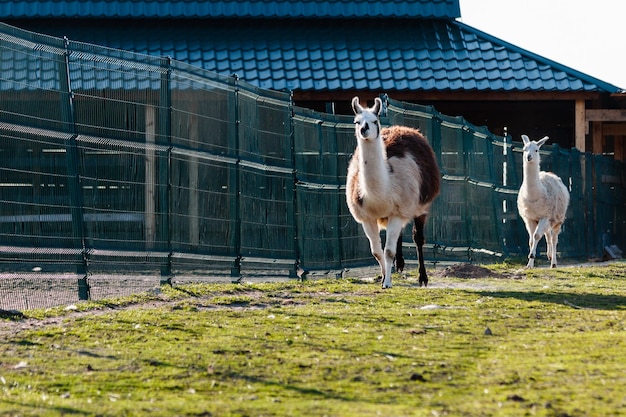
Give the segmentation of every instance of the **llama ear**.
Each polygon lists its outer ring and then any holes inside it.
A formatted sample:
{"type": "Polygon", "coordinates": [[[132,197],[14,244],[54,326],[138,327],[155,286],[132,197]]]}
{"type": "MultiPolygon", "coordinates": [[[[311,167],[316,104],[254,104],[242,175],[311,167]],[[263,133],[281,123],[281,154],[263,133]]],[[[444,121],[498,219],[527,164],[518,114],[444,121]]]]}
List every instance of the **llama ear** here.
{"type": "Polygon", "coordinates": [[[352,100],[352,108],[356,116],[356,114],[358,114],[362,113],[363,109],[359,103],[359,99],[358,96],[355,96],[352,100]]]}
{"type": "Polygon", "coordinates": [[[547,136],[543,136],[545,137],[538,141],[537,142],[538,146],[540,146],[540,147],[550,138],[547,136]]]}
{"type": "Polygon", "coordinates": [[[378,97],[376,97],[374,106],[372,109],[372,110],[376,115],[380,115],[382,107],[382,102],[380,98],[378,97]]]}
{"type": "Polygon", "coordinates": [[[527,145],[530,141],[529,137],[526,135],[521,135],[524,145],[527,145]]]}

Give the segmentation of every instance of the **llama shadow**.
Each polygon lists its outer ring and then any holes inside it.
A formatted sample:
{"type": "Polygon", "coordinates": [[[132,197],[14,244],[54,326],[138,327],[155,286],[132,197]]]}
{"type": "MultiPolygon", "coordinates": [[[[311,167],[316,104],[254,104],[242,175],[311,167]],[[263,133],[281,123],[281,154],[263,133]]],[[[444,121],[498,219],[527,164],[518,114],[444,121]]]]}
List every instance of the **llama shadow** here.
{"type": "Polygon", "coordinates": [[[616,295],[594,294],[579,294],[563,292],[505,291],[486,291],[485,290],[475,292],[484,296],[496,298],[514,298],[519,300],[531,302],[534,301],[564,305],[577,309],[606,310],[626,310],[626,296],[616,295]]]}

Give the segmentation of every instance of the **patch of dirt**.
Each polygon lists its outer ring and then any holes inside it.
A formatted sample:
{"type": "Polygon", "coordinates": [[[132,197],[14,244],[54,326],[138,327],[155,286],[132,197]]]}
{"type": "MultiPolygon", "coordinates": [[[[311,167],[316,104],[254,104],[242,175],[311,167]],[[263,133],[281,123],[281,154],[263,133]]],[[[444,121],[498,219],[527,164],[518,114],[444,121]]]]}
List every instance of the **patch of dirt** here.
{"type": "Polygon", "coordinates": [[[510,276],[493,272],[487,268],[465,263],[460,263],[455,265],[447,266],[442,270],[432,273],[433,276],[442,278],[445,277],[468,278],[510,278],[510,276]]]}

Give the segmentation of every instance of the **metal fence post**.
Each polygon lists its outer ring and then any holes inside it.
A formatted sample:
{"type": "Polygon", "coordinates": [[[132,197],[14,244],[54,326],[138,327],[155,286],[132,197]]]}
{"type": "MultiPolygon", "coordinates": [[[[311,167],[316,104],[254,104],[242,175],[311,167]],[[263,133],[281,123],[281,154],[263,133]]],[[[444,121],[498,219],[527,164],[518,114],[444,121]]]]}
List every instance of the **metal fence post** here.
{"type": "Polygon", "coordinates": [[[64,56],[63,65],[65,70],[61,72],[60,86],[62,91],[67,94],[67,99],[62,103],[63,115],[68,131],[73,135],[65,141],[66,153],[66,161],[68,185],[72,226],[72,232],[76,247],[81,249],[81,254],[82,258],[81,262],[77,267],[77,273],[84,276],[78,279],[78,295],[80,300],[88,300],[90,297],[89,284],[87,280],[88,268],[87,251],[85,241],[85,237],[82,196],[82,191],[80,175],[80,165],[76,140],[78,136],[76,131],[73,96],[71,85],[69,62],[69,57],[71,53],[69,46],[69,41],[67,37],[64,38],[64,56]]]}
{"type": "Polygon", "coordinates": [[[465,178],[462,190],[462,192],[464,203],[464,212],[467,220],[464,223],[465,229],[466,243],[468,251],[468,261],[473,261],[472,254],[473,241],[472,238],[472,222],[470,213],[474,210],[470,203],[468,188],[470,175],[469,164],[471,142],[473,138],[473,133],[468,125],[464,122],[461,127],[462,137],[463,166],[463,171],[465,178]]]}
{"type": "MultiPolygon", "coordinates": [[[[442,120],[437,113],[430,112],[430,137],[428,138],[431,146],[435,154],[438,166],[440,170],[440,184],[442,190],[445,185],[443,180],[445,173],[442,161],[442,139],[441,124],[442,120]]],[[[443,236],[438,236],[436,232],[437,228],[436,221],[442,222],[441,210],[437,208],[438,206],[436,201],[433,206],[435,209],[431,211],[430,218],[432,219],[427,223],[430,230],[429,234],[433,244],[432,256],[434,266],[438,261],[437,256],[440,245],[443,240],[443,236]]],[[[441,195],[438,199],[442,199],[441,195]]]]}
{"type": "Polygon", "coordinates": [[[169,226],[171,213],[170,205],[171,187],[171,172],[170,168],[172,144],[171,135],[171,118],[172,114],[171,89],[172,58],[168,56],[163,59],[165,68],[161,75],[158,128],[157,143],[167,145],[167,155],[159,157],[158,189],[160,224],[158,236],[160,241],[166,243],[166,249],[169,253],[167,260],[161,268],[161,276],[170,276],[172,272],[172,267],[171,262],[172,256],[171,235],[169,226]]]}
{"type": "MultiPolygon", "coordinates": [[[[338,185],[333,195],[333,204],[335,207],[335,211],[337,214],[335,217],[335,238],[336,244],[334,250],[334,255],[338,261],[336,265],[340,268],[343,268],[342,256],[342,243],[343,241],[342,236],[341,217],[338,215],[342,212],[341,201],[339,190],[342,188],[338,185]]],[[[338,139],[337,132],[338,134],[337,122],[335,122],[335,127],[333,131],[333,140],[330,141],[329,148],[329,154],[335,155],[334,163],[331,172],[332,176],[336,178],[336,184],[341,184],[340,178],[341,174],[338,167],[339,163],[338,159],[339,157],[338,139]]]]}
{"type": "Polygon", "coordinates": [[[295,131],[294,124],[293,92],[290,90],[289,103],[290,145],[291,158],[292,164],[293,191],[292,200],[292,213],[293,215],[292,222],[294,229],[293,247],[294,267],[292,271],[290,271],[290,277],[297,277],[299,269],[302,265],[302,253],[299,242],[300,235],[298,216],[298,199],[297,193],[298,177],[296,167],[295,131]]]}
{"type": "Polygon", "coordinates": [[[240,186],[240,171],[241,167],[239,135],[240,125],[239,87],[238,82],[239,78],[237,74],[233,74],[232,76],[235,87],[234,94],[235,94],[234,107],[231,114],[235,121],[235,126],[233,134],[229,135],[229,152],[235,159],[234,175],[230,176],[230,185],[229,189],[232,190],[234,197],[231,207],[231,219],[234,219],[234,229],[231,234],[231,246],[234,250],[235,258],[231,267],[231,276],[238,277],[241,275],[241,218],[240,207],[241,203],[240,186]]]}

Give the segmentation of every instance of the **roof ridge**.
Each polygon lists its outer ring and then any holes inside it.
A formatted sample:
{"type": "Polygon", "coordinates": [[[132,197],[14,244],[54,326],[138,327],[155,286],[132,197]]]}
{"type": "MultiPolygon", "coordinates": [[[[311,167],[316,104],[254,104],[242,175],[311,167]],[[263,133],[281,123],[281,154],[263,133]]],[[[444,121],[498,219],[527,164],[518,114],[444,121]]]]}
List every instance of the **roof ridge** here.
{"type": "Polygon", "coordinates": [[[495,36],[489,34],[469,25],[457,20],[453,20],[452,23],[457,25],[464,30],[471,32],[480,37],[506,48],[515,50],[522,55],[543,63],[560,70],[571,76],[578,78],[595,85],[609,93],[622,93],[626,91],[619,87],[610,83],[601,80],[588,74],[584,73],[566,65],[557,62],[546,57],[520,47],[495,36]]]}
{"type": "Polygon", "coordinates": [[[367,0],[214,0],[99,0],[96,5],[85,0],[14,0],[10,2],[0,2],[0,15],[4,18],[59,18],[63,17],[102,18],[267,18],[353,18],[378,17],[452,19],[461,17],[460,0],[381,0],[374,2],[367,0]]]}

